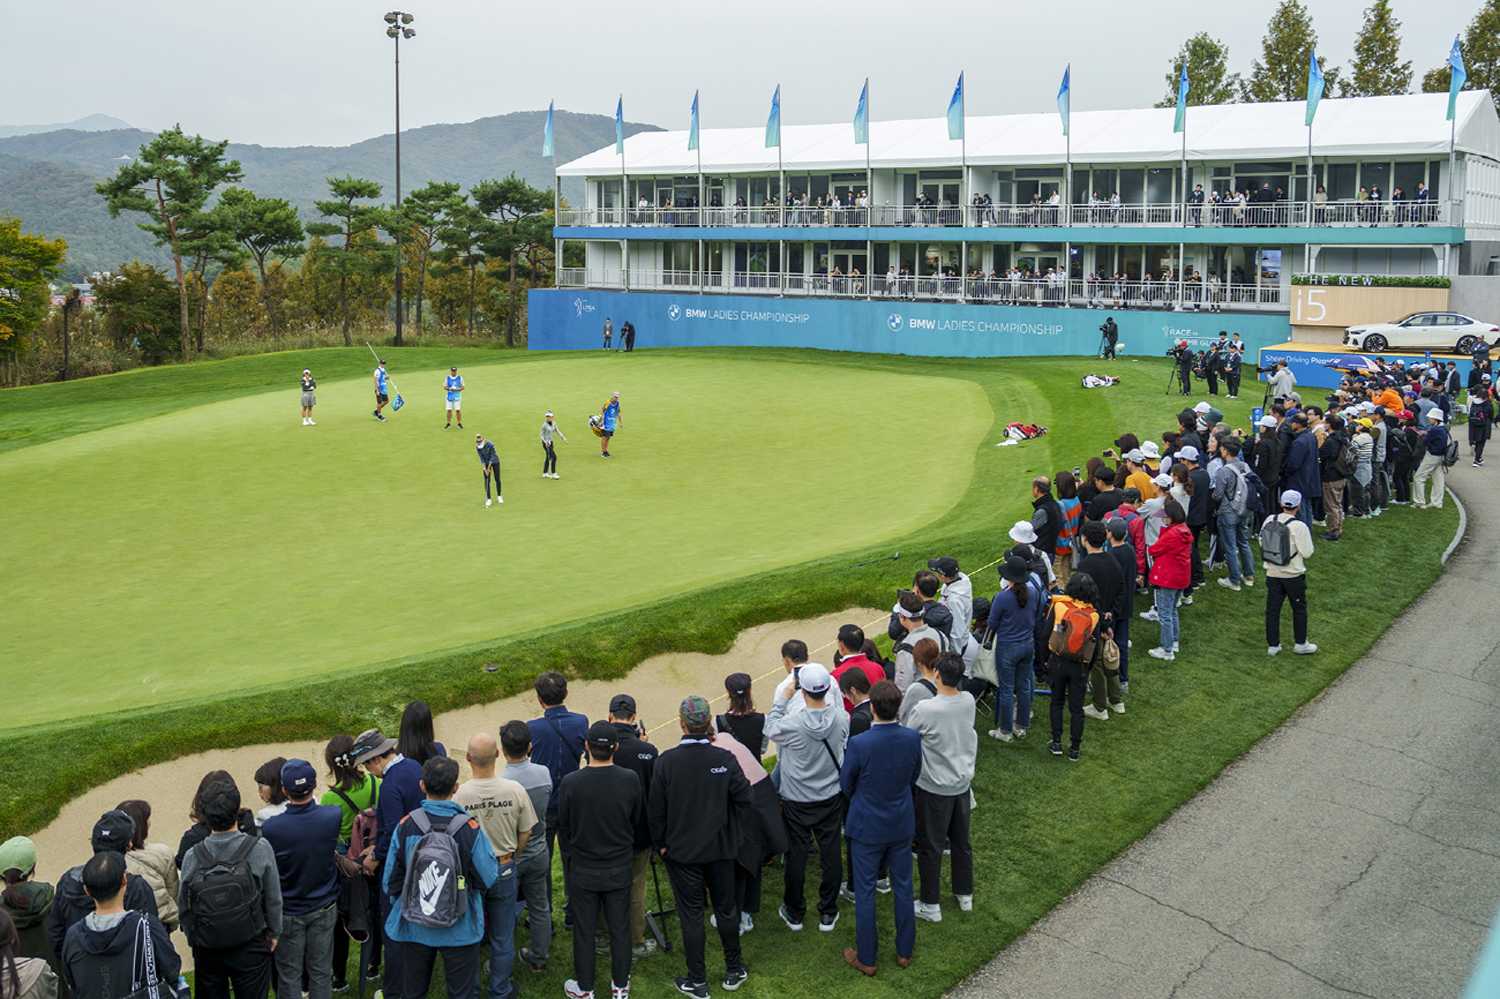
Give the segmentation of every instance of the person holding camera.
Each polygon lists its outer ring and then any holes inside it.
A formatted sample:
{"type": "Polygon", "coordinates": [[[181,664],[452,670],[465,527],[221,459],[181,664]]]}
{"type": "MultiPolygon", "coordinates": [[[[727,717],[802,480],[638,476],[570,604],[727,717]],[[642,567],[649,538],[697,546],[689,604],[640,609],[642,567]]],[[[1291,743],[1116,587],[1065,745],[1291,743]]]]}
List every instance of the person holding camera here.
{"type": "Polygon", "coordinates": [[[1185,396],[1191,394],[1191,386],[1193,367],[1193,353],[1187,341],[1181,339],[1175,346],[1168,351],[1168,356],[1174,359],[1177,366],[1177,375],[1181,393],[1185,396]]]}
{"type": "Polygon", "coordinates": [[[1101,357],[1105,359],[1115,359],[1119,336],[1119,331],[1116,321],[1110,315],[1099,328],[1101,333],[1101,357]]]}

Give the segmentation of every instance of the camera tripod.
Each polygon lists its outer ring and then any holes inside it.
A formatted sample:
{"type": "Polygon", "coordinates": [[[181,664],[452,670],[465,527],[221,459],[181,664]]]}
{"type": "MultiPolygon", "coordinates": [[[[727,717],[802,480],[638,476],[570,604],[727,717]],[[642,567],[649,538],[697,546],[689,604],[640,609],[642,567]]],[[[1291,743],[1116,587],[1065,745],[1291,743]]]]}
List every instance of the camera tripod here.
{"type": "Polygon", "coordinates": [[[1181,370],[1175,361],[1170,368],[1164,392],[1164,394],[1173,394],[1175,388],[1176,393],[1185,395],[1188,394],[1182,381],[1182,375],[1181,370]]]}
{"type": "Polygon", "coordinates": [[[672,948],[665,926],[665,918],[675,913],[675,907],[669,908],[664,905],[658,871],[658,859],[654,848],[650,853],[650,867],[655,899],[655,909],[645,913],[646,926],[662,952],[671,954],[672,948]]]}

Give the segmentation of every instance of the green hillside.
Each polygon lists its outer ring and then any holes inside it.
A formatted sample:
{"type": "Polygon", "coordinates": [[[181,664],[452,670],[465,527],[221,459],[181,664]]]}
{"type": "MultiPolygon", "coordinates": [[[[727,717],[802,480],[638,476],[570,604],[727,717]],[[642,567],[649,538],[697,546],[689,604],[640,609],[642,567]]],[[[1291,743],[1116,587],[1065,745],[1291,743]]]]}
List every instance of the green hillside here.
{"type": "MultiPolygon", "coordinates": [[[[132,156],[153,134],[136,128],[96,132],[67,130],[0,138],[0,216],[19,216],[28,229],[69,238],[69,274],[109,268],[134,257],[161,259],[148,240],[126,220],[110,220],[101,199],[92,191],[92,182],[114,173],[123,157],[132,156]]],[[[407,192],[431,180],[453,180],[465,185],[514,172],[542,189],[551,185],[551,161],[540,156],[545,111],[528,111],[490,117],[466,123],[433,125],[402,132],[402,186],[407,192]]],[[[287,198],[307,219],[315,217],[314,200],[326,196],[326,177],[350,174],[380,181],[389,197],[394,193],[394,135],[384,135],[345,147],[273,147],[231,143],[227,155],[240,161],[245,171],[244,185],[262,195],[287,198]]],[[[614,141],[614,124],[611,116],[558,111],[553,122],[558,161],[563,163],[614,141]]],[[[657,129],[650,124],[626,123],[627,134],[657,129]]],[[[565,189],[564,196],[576,199],[582,191],[565,189]]]]}

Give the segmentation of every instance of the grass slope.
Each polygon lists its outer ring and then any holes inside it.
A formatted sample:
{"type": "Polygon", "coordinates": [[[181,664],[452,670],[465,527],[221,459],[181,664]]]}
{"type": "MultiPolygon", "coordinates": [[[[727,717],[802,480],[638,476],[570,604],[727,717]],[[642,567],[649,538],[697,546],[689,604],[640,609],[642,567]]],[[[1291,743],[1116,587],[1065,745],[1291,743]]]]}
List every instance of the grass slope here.
{"type": "Polygon", "coordinates": [[[382,426],[370,417],[370,385],[363,379],[320,384],[319,426],[301,427],[291,387],[142,420],[0,456],[0,492],[8,497],[14,563],[37,567],[9,606],[16,622],[0,639],[0,683],[32,706],[27,720],[44,723],[88,712],[94,705],[96,677],[77,663],[106,662],[134,680],[114,693],[112,710],[182,703],[354,669],[385,659],[465,646],[628,607],[892,536],[941,516],[967,485],[971,452],[993,418],[973,383],[891,371],[812,367],[747,356],[731,361],[643,354],[632,357],[586,355],[563,362],[524,361],[465,367],[467,430],[442,431],[442,369],[400,374],[407,407],[382,426]],[[896,407],[850,408],[848,398],[949,398],[959,416],[926,451],[932,467],[839,462],[868,440],[899,437],[906,416],[896,407]],[[601,460],[586,421],[612,389],[622,390],[626,417],[611,460],[601,460]],[[493,436],[504,464],[507,503],[485,509],[473,431],[493,436]],[[550,407],[571,439],[558,443],[564,480],[541,480],[538,426],[550,407]],[[87,578],[89,607],[60,642],[49,609],[65,605],[87,578]]]}
{"type": "MultiPolygon", "coordinates": [[[[1316,657],[1264,657],[1260,589],[1235,595],[1211,586],[1183,616],[1183,655],[1171,666],[1145,659],[1156,628],[1137,623],[1130,714],[1105,724],[1089,722],[1082,763],[1070,766],[1045,754],[1043,722],[1025,744],[1006,746],[981,739],[974,829],[978,886],[975,912],[960,916],[949,901],[941,927],[920,924],[917,960],[906,972],[885,966],[876,980],[858,979],[837,957],[854,936],[848,907],[837,933],[788,935],[774,917],[780,875],[769,870],[758,928],[744,942],[752,976],[742,993],[753,996],[807,995],[857,985],[862,996],[936,996],[984,962],[1113,856],[1148,831],[1357,659],[1440,570],[1434,538],[1450,538],[1457,518],[1451,505],[1440,513],[1396,509],[1375,522],[1350,522],[1342,544],[1320,546],[1311,569],[1312,636],[1323,648],[1316,657]],[[1378,600],[1368,584],[1371,565],[1383,566],[1378,600]]],[[[1126,379],[1117,389],[1084,392],[1076,380],[1093,362],[1079,359],[951,361],[785,352],[755,353],[826,372],[835,369],[887,370],[963,377],[980,385],[999,424],[1016,418],[1049,424],[1050,436],[1020,447],[995,449],[998,430],[976,448],[972,484],[947,517],[890,542],[662,600],[647,611],[616,614],[446,655],[414,659],[367,675],[357,691],[336,681],[310,682],[296,704],[266,693],[227,698],[215,712],[180,709],[36,729],[0,778],[0,837],[36,828],[76,791],[129,767],[212,746],[323,735],[394,722],[405,699],[420,692],[438,710],[524,688],[538,670],[554,667],[593,677],[619,676],[647,655],[671,649],[725,650],[740,628],[786,616],[828,611],[862,601],[881,603],[933,552],[952,553],[972,566],[987,562],[1006,545],[1004,529],[1025,512],[1029,476],[1079,464],[1125,429],[1151,435],[1168,427],[1181,399],[1160,394],[1166,368],[1156,360],[1127,360],[1115,367],[1126,379]],[[904,554],[900,561],[855,566],[895,548],[904,554]],[[494,678],[480,671],[492,659],[506,667],[494,678]]],[[[895,398],[875,402],[905,412],[914,438],[942,432],[947,408],[943,399],[895,398]]],[[[632,985],[636,996],[667,996],[681,957],[655,957],[639,965],[632,985]]],[[[921,448],[871,439],[857,458],[882,467],[923,460],[921,448]]],[[[546,977],[520,976],[527,993],[556,990],[565,974],[567,938],[559,937],[560,948],[546,977]]],[[[253,379],[248,360],[218,367],[218,380],[253,379]]],[[[1251,401],[1222,404],[1232,422],[1245,423],[1251,401]]],[[[881,900],[884,953],[889,958],[889,901],[881,900]]],[[[996,578],[987,572],[975,580],[977,592],[993,593],[996,578]]],[[[694,353],[705,360],[739,356],[734,351],[694,353]]],[[[709,971],[720,971],[716,945],[709,942],[709,971]]],[[[283,373],[304,363],[289,356],[279,361],[283,373]]],[[[208,381],[208,366],[180,374],[208,381]]],[[[2,414],[21,396],[4,392],[2,414]]],[[[745,664],[754,674],[774,665],[745,664]]],[[[397,369],[429,366],[400,360],[397,369]]]]}

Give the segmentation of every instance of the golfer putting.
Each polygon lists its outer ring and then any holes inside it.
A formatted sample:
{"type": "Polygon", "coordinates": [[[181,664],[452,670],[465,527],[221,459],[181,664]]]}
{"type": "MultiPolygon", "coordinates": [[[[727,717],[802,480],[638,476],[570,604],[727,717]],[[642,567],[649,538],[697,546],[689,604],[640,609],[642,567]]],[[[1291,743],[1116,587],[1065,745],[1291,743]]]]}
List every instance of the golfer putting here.
{"type": "Polygon", "coordinates": [[[557,472],[557,457],[553,440],[554,436],[559,437],[566,444],[567,438],[555,422],[553,412],[549,410],[544,415],[544,421],[540,430],[540,439],[544,452],[544,465],[542,477],[556,479],[561,478],[557,472]]]}
{"type": "Polygon", "coordinates": [[[481,434],[476,434],[476,449],[483,471],[485,494],[485,506],[489,508],[492,504],[490,489],[492,476],[494,483],[494,496],[493,503],[503,504],[503,498],[501,494],[501,473],[500,462],[494,444],[481,434]]]}

